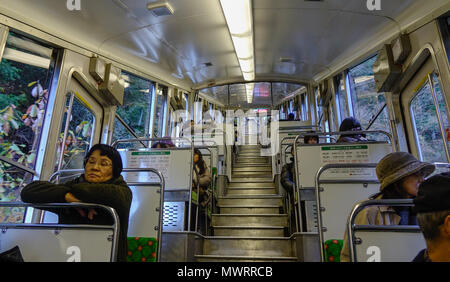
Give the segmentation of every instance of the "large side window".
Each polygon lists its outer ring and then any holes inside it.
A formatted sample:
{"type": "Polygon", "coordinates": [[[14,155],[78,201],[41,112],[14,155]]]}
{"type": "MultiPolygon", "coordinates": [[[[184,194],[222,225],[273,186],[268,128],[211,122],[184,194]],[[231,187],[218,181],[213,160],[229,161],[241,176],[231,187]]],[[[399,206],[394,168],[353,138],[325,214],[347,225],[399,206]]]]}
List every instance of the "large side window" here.
{"type": "Polygon", "coordinates": [[[163,136],[165,129],[165,122],[164,124],[167,106],[167,102],[168,88],[165,86],[159,85],[157,92],[156,99],[156,106],[153,127],[153,137],[155,138],[160,137],[164,137],[163,136]]]}
{"type": "MultiPolygon", "coordinates": [[[[34,170],[36,166],[36,161],[41,139],[42,128],[49,97],[49,91],[54,71],[56,53],[54,49],[50,47],[13,32],[9,32],[0,67],[0,156],[16,162],[34,170]]],[[[0,161],[0,201],[15,201],[19,199],[20,189],[32,179],[31,175],[20,170],[15,167],[0,161]]],[[[23,218],[23,209],[0,209],[0,222],[5,221],[20,222],[23,218]]]]}
{"type": "MultiPolygon", "coordinates": [[[[390,129],[388,111],[386,105],[386,101],[384,93],[377,93],[375,83],[372,67],[377,58],[376,55],[360,64],[350,69],[349,69],[347,78],[352,101],[354,117],[359,120],[364,130],[382,130],[390,133],[390,129]]],[[[382,135],[373,135],[368,138],[382,141],[386,140],[386,137],[382,135]]]]}
{"type": "MultiPolygon", "coordinates": [[[[148,136],[150,128],[152,103],[154,88],[154,83],[129,73],[123,72],[122,77],[125,81],[124,101],[122,106],[117,107],[112,141],[148,136]]],[[[140,144],[132,143],[128,143],[123,145],[135,146],[140,144]]]]}
{"type": "Polygon", "coordinates": [[[336,100],[337,110],[339,122],[340,124],[345,118],[349,117],[349,112],[348,108],[349,108],[347,103],[344,80],[342,74],[336,75],[333,80],[334,82],[336,100]]]}
{"type": "Polygon", "coordinates": [[[433,72],[429,78],[424,80],[424,81],[415,91],[415,96],[411,102],[411,113],[414,126],[415,132],[419,147],[419,153],[422,160],[430,162],[448,162],[449,160],[446,151],[448,148],[448,139],[445,131],[448,131],[449,127],[447,111],[445,101],[441,91],[439,83],[436,76],[433,72]],[[439,108],[435,108],[437,104],[439,108]]]}

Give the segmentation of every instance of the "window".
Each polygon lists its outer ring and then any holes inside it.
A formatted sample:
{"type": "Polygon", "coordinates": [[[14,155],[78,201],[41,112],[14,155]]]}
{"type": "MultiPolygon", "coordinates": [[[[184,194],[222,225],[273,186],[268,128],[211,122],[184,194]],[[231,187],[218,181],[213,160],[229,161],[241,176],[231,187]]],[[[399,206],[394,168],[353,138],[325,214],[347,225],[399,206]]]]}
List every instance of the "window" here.
{"type": "Polygon", "coordinates": [[[422,160],[429,162],[449,162],[448,158],[446,154],[446,146],[448,146],[448,138],[444,135],[445,139],[447,140],[447,144],[444,143],[443,134],[445,134],[445,130],[449,128],[446,105],[443,97],[440,88],[436,75],[434,73],[430,75],[439,107],[440,117],[444,132],[440,129],[440,122],[438,119],[438,114],[436,109],[431,86],[428,80],[425,80],[415,91],[416,95],[412,100],[410,104],[413,123],[415,127],[415,132],[419,147],[419,153],[422,160]]]}
{"type": "Polygon", "coordinates": [[[345,87],[344,80],[342,74],[338,74],[340,75],[335,76],[333,81],[334,81],[335,90],[336,102],[339,124],[346,118],[350,116],[349,113],[349,108],[347,103],[345,87]]]}
{"type": "MultiPolygon", "coordinates": [[[[361,123],[363,130],[382,130],[390,133],[389,117],[387,107],[385,107],[385,102],[386,102],[384,93],[377,93],[375,83],[372,67],[378,56],[374,56],[353,68],[349,69],[348,74],[348,82],[354,115],[355,118],[361,123]]],[[[367,137],[372,140],[386,141],[387,136],[376,134],[367,137]]]]}
{"type": "Polygon", "coordinates": [[[309,120],[309,110],[307,98],[307,94],[305,93],[300,95],[300,103],[301,115],[301,119],[304,121],[309,120]]]}
{"type": "MultiPolygon", "coordinates": [[[[50,88],[55,66],[56,51],[52,48],[11,31],[8,36],[3,56],[0,65],[0,155],[30,168],[34,170],[41,140],[42,128],[49,98],[50,88]]],[[[19,199],[20,191],[23,186],[32,180],[30,175],[0,161],[0,201],[15,201],[19,199]]],[[[19,222],[23,221],[23,209],[0,209],[0,221],[19,222]]]]}
{"type": "Polygon", "coordinates": [[[121,126],[114,126],[113,141],[120,139],[126,139],[131,137],[129,136],[143,137],[149,134],[151,114],[152,98],[154,85],[152,82],[126,72],[122,72],[122,77],[125,81],[124,101],[122,106],[117,107],[116,114],[120,118],[116,119],[115,125],[124,122],[121,126]]]}
{"type": "Polygon", "coordinates": [[[320,100],[320,93],[318,85],[314,90],[314,94],[316,107],[316,112],[317,124],[320,125],[321,125],[322,121],[323,121],[323,117],[322,108],[320,100]]]}
{"type": "Polygon", "coordinates": [[[333,110],[333,104],[331,100],[330,101],[328,107],[328,114],[329,126],[330,132],[334,131],[338,131],[339,129],[339,125],[336,120],[336,117],[333,110]]]}
{"type": "Polygon", "coordinates": [[[166,110],[167,98],[168,88],[165,86],[160,85],[157,91],[156,100],[156,105],[154,121],[153,128],[153,137],[155,138],[160,137],[164,137],[163,136],[165,129],[165,123],[164,125],[166,110]]]}
{"type": "Polygon", "coordinates": [[[59,137],[57,150],[58,149],[55,171],[63,169],[78,169],[83,168],[83,164],[84,158],[88,151],[92,140],[92,134],[95,123],[95,117],[91,110],[78,98],[76,93],[69,93],[67,97],[64,117],[62,123],[62,129],[59,137]],[[69,114],[69,122],[66,121],[69,114]]]}

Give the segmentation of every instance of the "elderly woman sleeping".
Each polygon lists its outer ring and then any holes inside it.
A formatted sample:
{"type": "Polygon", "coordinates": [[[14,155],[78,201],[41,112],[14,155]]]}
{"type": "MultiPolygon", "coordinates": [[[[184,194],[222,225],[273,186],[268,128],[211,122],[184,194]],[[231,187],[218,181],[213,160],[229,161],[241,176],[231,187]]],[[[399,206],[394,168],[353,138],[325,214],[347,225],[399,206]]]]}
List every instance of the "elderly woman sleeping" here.
{"type": "MultiPolygon", "coordinates": [[[[118,151],[109,145],[102,144],[98,144],[93,146],[87,154],[84,161],[85,173],[73,180],[63,184],[54,184],[44,181],[36,181],[29,184],[21,190],[21,195],[22,201],[30,203],[67,203],[80,202],[100,204],[114,208],[118,215],[120,222],[119,244],[117,261],[126,261],[127,251],[127,233],[130,208],[132,200],[132,193],[121,175],[122,169],[122,160],[118,151]]],[[[80,208],[75,209],[59,210],[51,211],[57,213],[59,217],[59,223],[64,224],[80,224],[113,225],[113,220],[110,215],[102,210],[91,209],[87,211],[80,208]]]]}

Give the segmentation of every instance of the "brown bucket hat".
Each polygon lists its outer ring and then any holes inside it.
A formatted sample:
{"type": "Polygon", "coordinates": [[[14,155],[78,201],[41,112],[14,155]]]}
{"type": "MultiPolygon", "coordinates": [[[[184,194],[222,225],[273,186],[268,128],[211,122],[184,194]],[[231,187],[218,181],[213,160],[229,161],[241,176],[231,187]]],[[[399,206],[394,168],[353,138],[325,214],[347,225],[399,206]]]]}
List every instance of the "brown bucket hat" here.
{"type": "Polygon", "coordinates": [[[376,173],[379,180],[381,184],[380,191],[391,184],[405,177],[413,174],[419,172],[425,177],[426,177],[435,171],[435,167],[433,164],[417,160],[414,156],[409,153],[405,152],[395,152],[387,155],[381,159],[376,168],[376,173]]]}

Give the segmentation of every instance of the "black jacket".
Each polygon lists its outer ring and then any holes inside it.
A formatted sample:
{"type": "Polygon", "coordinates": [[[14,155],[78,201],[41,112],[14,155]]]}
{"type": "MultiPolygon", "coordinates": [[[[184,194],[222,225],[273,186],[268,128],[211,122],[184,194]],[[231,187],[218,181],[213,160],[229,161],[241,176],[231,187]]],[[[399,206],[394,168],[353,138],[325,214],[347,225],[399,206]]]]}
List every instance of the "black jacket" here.
{"type": "Polygon", "coordinates": [[[292,162],[284,165],[281,172],[280,182],[284,189],[285,189],[292,197],[294,188],[295,182],[295,171],[293,158],[291,158],[292,162]]]}
{"type": "MultiPolygon", "coordinates": [[[[30,203],[66,203],[65,196],[69,192],[82,202],[99,204],[111,207],[115,209],[118,215],[120,223],[118,250],[117,261],[126,261],[128,249],[127,235],[129,216],[132,198],[132,194],[131,190],[121,176],[104,183],[90,183],[86,181],[83,175],[64,184],[54,184],[44,181],[36,181],[25,186],[21,192],[21,197],[22,201],[30,203]]],[[[93,220],[83,217],[74,209],[56,209],[51,211],[58,214],[60,224],[83,224],[106,225],[113,225],[113,220],[109,213],[103,210],[95,210],[98,214],[94,216],[93,220]]]]}

